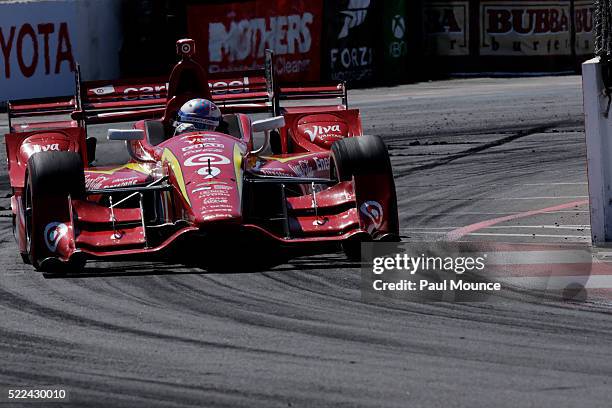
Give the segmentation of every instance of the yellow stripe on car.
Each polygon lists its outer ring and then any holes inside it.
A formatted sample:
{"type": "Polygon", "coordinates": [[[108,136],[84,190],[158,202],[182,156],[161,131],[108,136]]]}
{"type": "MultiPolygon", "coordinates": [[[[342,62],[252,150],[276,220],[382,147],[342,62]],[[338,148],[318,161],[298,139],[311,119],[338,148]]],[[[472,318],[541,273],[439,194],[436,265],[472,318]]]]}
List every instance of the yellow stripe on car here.
{"type": "Polygon", "coordinates": [[[175,156],[170,150],[166,148],[162,155],[162,162],[168,162],[170,168],[174,174],[179,188],[183,196],[189,205],[191,205],[186,189],[186,187],[182,171],[182,169],[178,160],[175,156]]]}
{"type": "Polygon", "coordinates": [[[276,161],[281,163],[285,163],[294,160],[302,159],[311,156],[318,154],[319,153],[308,153],[306,154],[288,157],[279,157],[263,156],[260,158],[270,161],[276,161]]]}
{"type": "Polygon", "coordinates": [[[127,164],[117,167],[105,170],[91,170],[89,169],[85,170],[85,173],[101,174],[108,175],[112,175],[117,172],[121,170],[126,169],[133,170],[146,175],[149,175],[153,172],[150,169],[138,163],[127,163],[127,164]]]}
{"type": "Polygon", "coordinates": [[[242,153],[240,149],[236,143],[234,146],[233,159],[235,168],[235,172],[236,180],[239,196],[241,199],[242,189],[242,162],[243,158],[242,153]]]}

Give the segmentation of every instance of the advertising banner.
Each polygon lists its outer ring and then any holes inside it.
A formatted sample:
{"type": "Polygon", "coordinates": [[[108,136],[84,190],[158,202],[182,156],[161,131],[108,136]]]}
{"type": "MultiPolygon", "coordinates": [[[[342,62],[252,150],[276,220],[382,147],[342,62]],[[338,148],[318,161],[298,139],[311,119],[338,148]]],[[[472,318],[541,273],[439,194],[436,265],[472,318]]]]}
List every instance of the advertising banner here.
{"type": "Polygon", "coordinates": [[[318,80],[320,76],[320,34],[322,30],[322,0],[258,0],[214,5],[206,4],[190,5],[188,11],[188,29],[190,37],[196,40],[196,59],[211,73],[243,71],[263,68],[265,49],[273,49],[276,55],[276,70],[281,79],[290,81],[309,80],[318,80]]]}
{"type": "Polygon", "coordinates": [[[590,55],[594,54],[594,34],[593,30],[594,26],[593,20],[595,8],[593,0],[577,0],[575,3],[575,21],[576,43],[576,55],[590,55]]]}
{"type": "Polygon", "coordinates": [[[424,25],[425,51],[426,55],[435,56],[466,56],[470,54],[469,45],[469,1],[429,1],[424,6],[424,25]]]}
{"type": "Polygon", "coordinates": [[[333,80],[354,81],[370,80],[374,78],[375,68],[375,50],[380,44],[380,40],[376,33],[380,33],[380,18],[377,14],[377,0],[338,0],[338,1],[325,1],[325,29],[323,49],[326,55],[326,61],[328,77],[333,80]]]}
{"type": "Polygon", "coordinates": [[[480,54],[491,56],[571,56],[570,5],[569,1],[502,1],[496,0],[494,1],[482,1],[480,13],[481,25],[480,54]]]}
{"type": "Polygon", "coordinates": [[[76,2],[49,1],[51,2],[21,3],[0,3],[0,100],[21,99],[50,96],[67,95],[74,92],[74,73],[76,64],[75,49],[78,39],[76,21],[76,2]]]}
{"type": "Polygon", "coordinates": [[[407,9],[407,4],[406,0],[397,0],[393,2],[385,2],[383,6],[383,28],[384,47],[383,54],[384,58],[383,69],[384,75],[387,80],[401,78],[405,76],[407,68],[408,44],[407,9]]]}

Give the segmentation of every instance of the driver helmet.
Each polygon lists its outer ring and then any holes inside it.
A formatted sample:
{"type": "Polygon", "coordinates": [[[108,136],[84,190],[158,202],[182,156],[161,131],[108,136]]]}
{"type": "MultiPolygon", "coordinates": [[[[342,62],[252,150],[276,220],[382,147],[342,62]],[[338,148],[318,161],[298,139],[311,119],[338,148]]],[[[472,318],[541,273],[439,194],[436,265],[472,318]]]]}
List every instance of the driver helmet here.
{"type": "Polygon", "coordinates": [[[176,127],[183,125],[192,125],[196,130],[209,131],[214,130],[219,126],[222,115],[218,107],[212,102],[206,99],[193,99],[185,103],[178,112],[176,127]]]}

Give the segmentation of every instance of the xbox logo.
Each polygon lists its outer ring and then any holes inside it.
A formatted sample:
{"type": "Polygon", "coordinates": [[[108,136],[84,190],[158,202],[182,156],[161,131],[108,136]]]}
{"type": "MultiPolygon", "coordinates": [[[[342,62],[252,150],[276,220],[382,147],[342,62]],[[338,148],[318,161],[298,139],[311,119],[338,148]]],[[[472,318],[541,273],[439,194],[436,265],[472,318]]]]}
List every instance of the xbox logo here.
{"type": "Polygon", "coordinates": [[[392,20],[392,32],[396,39],[401,39],[404,37],[405,33],[405,23],[404,18],[400,15],[395,15],[392,20]]]}

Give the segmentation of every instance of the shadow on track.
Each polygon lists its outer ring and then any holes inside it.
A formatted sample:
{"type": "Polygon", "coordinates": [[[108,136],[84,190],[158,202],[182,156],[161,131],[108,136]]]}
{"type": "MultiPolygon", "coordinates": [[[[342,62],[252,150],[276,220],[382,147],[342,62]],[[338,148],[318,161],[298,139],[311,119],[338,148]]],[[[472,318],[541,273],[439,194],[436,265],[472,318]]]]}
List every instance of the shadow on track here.
{"type": "Polygon", "coordinates": [[[240,260],[229,262],[214,262],[207,264],[195,262],[177,263],[149,262],[135,262],[127,264],[124,262],[113,265],[105,262],[92,262],[80,272],[74,272],[63,274],[43,273],[44,279],[79,279],[109,277],[127,277],[150,276],[179,275],[238,274],[269,272],[286,272],[298,270],[311,270],[315,269],[332,270],[348,268],[359,268],[361,263],[345,260],[339,261],[339,255],[322,255],[312,254],[305,256],[301,254],[293,258],[281,257],[273,257],[266,259],[266,262],[256,262],[252,259],[240,260]]]}
{"type": "Polygon", "coordinates": [[[44,279],[75,279],[105,277],[123,277],[146,276],[173,275],[194,275],[205,274],[206,270],[198,270],[195,268],[186,268],[180,265],[169,264],[135,263],[136,264],[98,267],[87,267],[81,272],[76,272],[65,274],[55,274],[43,273],[44,279]]]}

